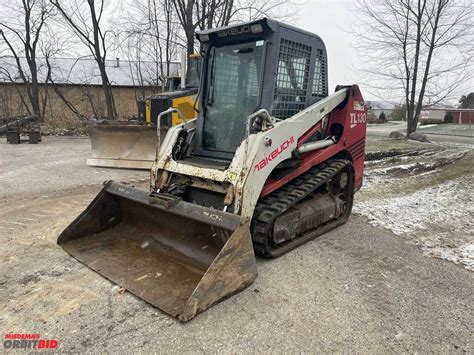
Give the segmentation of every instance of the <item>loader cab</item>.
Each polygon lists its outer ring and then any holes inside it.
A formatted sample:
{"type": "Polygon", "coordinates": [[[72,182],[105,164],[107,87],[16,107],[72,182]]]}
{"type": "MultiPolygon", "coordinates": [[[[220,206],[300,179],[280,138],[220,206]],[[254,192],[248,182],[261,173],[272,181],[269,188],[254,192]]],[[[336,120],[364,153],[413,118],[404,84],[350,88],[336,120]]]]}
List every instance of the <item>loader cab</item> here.
{"type": "Polygon", "coordinates": [[[202,79],[200,85],[199,106],[200,108],[194,154],[198,156],[227,161],[232,159],[237,148],[245,138],[247,117],[259,109],[266,108],[275,118],[284,119],[290,117],[328,95],[326,49],[320,37],[285,24],[269,19],[262,19],[249,23],[197,32],[196,37],[201,43],[203,51],[203,62],[202,79]]]}

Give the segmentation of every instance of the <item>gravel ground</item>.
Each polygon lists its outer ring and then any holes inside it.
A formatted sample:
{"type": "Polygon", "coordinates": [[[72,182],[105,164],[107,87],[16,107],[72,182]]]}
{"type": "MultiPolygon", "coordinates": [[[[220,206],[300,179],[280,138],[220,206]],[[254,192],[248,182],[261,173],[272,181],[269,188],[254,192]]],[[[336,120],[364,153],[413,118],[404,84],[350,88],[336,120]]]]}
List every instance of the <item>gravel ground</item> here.
{"type": "Polygon", "coordinates": [[[182,324],[128,293],[118,294],[114,285],[70,257],[55,244],[56,237],[87,204],[100,188],[101,180],[110,179],[141,182],[148,174],[141,172],[89,168],[84,163],[88,153],[88,141],[84,139],[51,138],[36,146],[8,146],[0,139],[0,174],[1,178],[0,233],[2,244],[0,251],[0,333],[39,333],[45,338],[57,338],[63,351],[125,352],[130,351],[152,352],[278,352],[417,352],[474,353],[473,329],[474,274],[452,263],[424,256],[418,247],[384,228],[371,225],[365,217],[354,214],[346,224],[276,260],[257,259],[259,276],[251,287],[212,308],[188,323],[182,324]]]}
{"type": "Polygon", "coordinates": [[[17,194],[38,194],[70,188],[81,188],[88,185],[100,184],[105,180],[148,179],[148,172],[105,168],[90,167],[85,164],[87,158],[90,153],[90,143],[87,137],[76,138],[58,137],[43,137],[43,142],[36,145],[31,145],[26,143],[18,145],[11,145],[6,143],[6,139],[0,137],[0,198],[17,194]]]}

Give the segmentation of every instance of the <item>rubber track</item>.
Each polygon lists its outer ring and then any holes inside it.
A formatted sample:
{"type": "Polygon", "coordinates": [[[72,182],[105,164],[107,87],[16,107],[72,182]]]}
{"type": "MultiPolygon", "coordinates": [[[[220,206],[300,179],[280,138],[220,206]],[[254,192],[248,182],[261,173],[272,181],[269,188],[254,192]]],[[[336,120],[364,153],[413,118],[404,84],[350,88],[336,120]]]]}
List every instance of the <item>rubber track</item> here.
{"type": "MultiPolygon", "coordinates": [[[[274,250],[270,244],[272,242],[269,240],[274,223],[277,218],[329,181],[338,173],[345,168],[352,165],[351,161],[340,159],[334,159],[313,168],[267,196],[263,197],[257,202],[251,226],[251,231],[255,252],[263,256],[270,257],[276,257],[313,238],[322,233],[317,233],[311,238],[300,237],[285,243],[274,250]]],[[[340,223],[331,222],[327,224],[336,224],[330,228],[324,228],[323,232],[345,222],[345,220],[340,223]]],[[[341,219],[348,216],[347,212],[341,219]]],[[[318,227],[317,230],[324,227],[318,227]]]]}

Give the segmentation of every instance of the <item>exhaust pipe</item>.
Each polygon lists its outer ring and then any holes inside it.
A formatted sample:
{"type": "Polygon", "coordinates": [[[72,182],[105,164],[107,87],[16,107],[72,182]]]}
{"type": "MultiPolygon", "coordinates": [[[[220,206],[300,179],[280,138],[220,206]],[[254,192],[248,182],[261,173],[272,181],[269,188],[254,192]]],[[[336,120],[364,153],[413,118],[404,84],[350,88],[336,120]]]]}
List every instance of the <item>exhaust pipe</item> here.
{"type": "Polygon", "coordinates": [[[186,88],[186,81],[187,63],[187,55],[185,51],[184,51],[182,52],[181,53],[181,88],[184,89],[186,88]]]}

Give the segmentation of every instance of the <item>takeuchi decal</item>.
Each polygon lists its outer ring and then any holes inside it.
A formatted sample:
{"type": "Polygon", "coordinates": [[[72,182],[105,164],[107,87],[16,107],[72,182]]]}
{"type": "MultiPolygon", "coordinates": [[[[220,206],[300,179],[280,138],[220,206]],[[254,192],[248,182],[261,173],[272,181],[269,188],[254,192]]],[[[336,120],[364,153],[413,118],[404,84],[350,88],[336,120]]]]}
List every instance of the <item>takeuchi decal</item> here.
{"type": "Polygon", "coordinates": [[[54,339],[42,339],[40,334],[32,333],[7,333],[4,337],[3,345],[4,349],[10,349],[8,350],[19,349],[24,349],[22,350],[31,349],[58,349],[58,340],[54,339]]]}
{"type": "Polygon", "coordinates": [[[230,28],[219,31],[218,32],[218,37],[224,37],[237,35],[241,34],[250,33],[251,31],[251,29],[249,25],[242,25],[244,26],[234,27],[230,28]]]}
{"type": "Polygon", "coordinates": [[[255,168],[258,172],[264,168],[272,161],[277,157],[292,144],[293,144],[295,140],[293,135],[291,137],[283,142],[280,146],[275,149],[270,153],[263,159],[258,162],[255,166],[255,168]]]}

